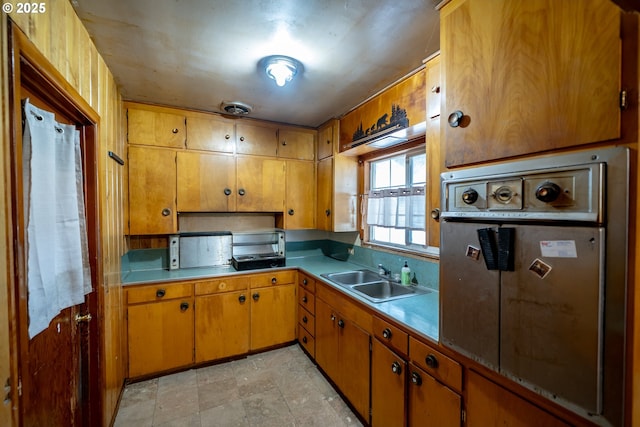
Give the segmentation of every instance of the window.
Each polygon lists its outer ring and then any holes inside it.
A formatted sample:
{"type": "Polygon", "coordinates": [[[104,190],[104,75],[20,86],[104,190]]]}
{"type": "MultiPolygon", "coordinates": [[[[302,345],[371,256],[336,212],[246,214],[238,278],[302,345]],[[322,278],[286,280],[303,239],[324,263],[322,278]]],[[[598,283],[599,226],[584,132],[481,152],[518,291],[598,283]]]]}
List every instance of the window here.
{"type": "Polygon", "coordinates": [[[421,251],[426,249],[425,215],[426,201],[425,197],[426,175],[426,154],[423,146],[420,149],[389,157],[369,161],[369,191],[366,196],[366,206],[365,225],[369,243],[400,247],[421,251]]]}

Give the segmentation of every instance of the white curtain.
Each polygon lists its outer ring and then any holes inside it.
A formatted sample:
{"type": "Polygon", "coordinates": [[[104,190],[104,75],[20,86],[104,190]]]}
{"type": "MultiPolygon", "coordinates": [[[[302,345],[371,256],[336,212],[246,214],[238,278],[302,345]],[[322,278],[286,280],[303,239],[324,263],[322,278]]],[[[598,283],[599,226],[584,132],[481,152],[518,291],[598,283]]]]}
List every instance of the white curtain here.
{"type": "Polygon", "coordinates": [[[377,190],[370,191],[367,200],[367,208],[366,221],[368,225],[374,225],[387,227],[417,229],[421,230],[425,228],[425,187],[412,187],[410,188],[404,188],[377,190]]]}
{"type": "Polygon", "coordinates": [[[84,296],[92,290],[89,260],[83,189],[83,177],[79,133],[74,126],[57,123],[54,114],[35,107],[27,99],[24,103],[23,164],[24,201],[27,241],[27,276],[29,323],[29,336],[33,337],[48,327],[49,323],[61,310],[84,302],[84,296]]]}

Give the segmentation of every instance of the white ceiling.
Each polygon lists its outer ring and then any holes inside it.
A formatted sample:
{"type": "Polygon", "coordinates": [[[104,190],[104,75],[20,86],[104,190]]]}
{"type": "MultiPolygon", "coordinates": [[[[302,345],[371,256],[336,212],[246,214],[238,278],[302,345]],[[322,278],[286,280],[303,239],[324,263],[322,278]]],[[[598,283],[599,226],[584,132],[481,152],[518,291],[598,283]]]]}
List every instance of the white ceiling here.
{"type": "Polygon", "coordinates": [[[316,127],[332,117],[339,117],[367,98],[419,67],[424,59],[439,49],[439,16],[435,6],[439,0],[70,0],[115,78],[125,99],[218,112],[222,101],[240,101],[253,106],[252,118],[316,127]],[[257,66],[259,59],[272,54],[290,55],[303,63],[304,71],[284,87],[278,87],[257,66]]]}

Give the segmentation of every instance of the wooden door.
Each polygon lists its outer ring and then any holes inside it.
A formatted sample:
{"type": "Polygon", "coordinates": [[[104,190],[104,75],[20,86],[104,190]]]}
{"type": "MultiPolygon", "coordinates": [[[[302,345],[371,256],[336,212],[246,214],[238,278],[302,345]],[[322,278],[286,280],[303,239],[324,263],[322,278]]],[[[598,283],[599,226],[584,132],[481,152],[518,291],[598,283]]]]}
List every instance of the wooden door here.
{"type": "Polygon", "coordinates": [[[338,385],[349,400],[356,410],[365,420],[369,420],[369,415],[370,399],[369,395],[370,385],[370,335],[351,321],[339,315],[338,323],[339,345],[339,360],[340,372],[338,385]]]}
{"type": "Polygon", "coordinates": [[[259,157],[251,157],[239,156],[237,159],[237,198],[236,207],[237,211],[261,212],[283,212],[285,193],[285,164],[284,160],[271,159],[259,157]]]}
{"type": "Polygon", "coordinates": [[[296,294],[296,283],[277,286],[253,289],[251,291],[251,350],[255,350],[289,342],[295,340],[296,336],[297,317],[296,308],[297,303],[296,294]]]}
{"type": "Polygon", "coordinates": [[[329,377],[334,380],[338,377],[339,369],[338,343],[337,322],[337,313],[327,303],[316,297],[316,334],[315,338],[316,346],[316,361],[329,377]]]}
{"type": "Polygon", "coordinates": [[[333,179],[333,157],[329,157],[318,162],[317,173],[317,197],[316,220],[316,227],[321,230],[332,231],[333,227],[332,207],[333,179]]]}
{"type": "Polygon", "coordinates": [[[405,396],[407,372],[407,363],[401,358],[377,339],[373,339],[371,370],[371,406],[372,410],[371,423],[372,427],[404,427],[406,423],[405,396]]]}
{"type": "Polygon", "coordinates": [[[236,210],[236,162],[233,155],[196,153],[192,152],[177,152],[177,209],[181,212],[231,212],[236,210]]]}
{"type": "Polygon", "coordinates": [[[460,0],[445,5],[441,11],[441,46],[443,89],[443,115],[446,119],[457,110],[463,114],[459,127],[443,126],[446,167],[450,167],[620,138],[621,47],[620,32],[621,11],[613,2],[607,0],[561,1],[534,0],[524,1],[500,1],[460,0]]]}
{"type": "Polygon", "coordinates": [[[130,235],[170,234],[177,232],[176,195],[176,152],[172,150],[145,147],[129,146],[129,207],[130,235]]]}
{"type": "Polygon", "coordinates": [[[281,128],[278,132],[278,156],[285,158],[303,160],[314,160],[315,156],[315,136],[316,132],[311,130],[295,129],[289,129],[281,128]]]}
{"type": "Polygon", "coordinates": [[[421,369],[410,363],[409,382],[409,404],[408,412],[409,416],[408,425],[412,427],[424,426],[429,427],[460,427],[462,418],[462,408],[461,397],[456,393],[436,380],[431,376],[421,369]]]}
{"type": "Polygon", "coordinates": [[[286,186],[285,209],[285,229],[309,229],[314,228],[315,224],[316,211],[315,207],[316,197],[315,172],[315,164],[311,162],[287,160],[286,165],[286,186]]]}
{"type": "Polygon", "coordinates": [[[252,123],[237,123],[236,128],[236,152],[240,154],[251,154],[265,156],[276,156],[278,144],[277,133],[277,128],[254,122],[252,123]]]}
{"type": "Polygon", "coordinates": [[[250,295],[248,291],[243,291],[223,293],[196,297],[195,320],[195,363],[210,361],[246,353],[249,351],[250,322],[250,295]]]}
{"type": "Polygon", "coordinates": [[[161,147],[184,148],[186,137],[186,121],[184,116],[170,112],[165,109],[148,110],[135,108],[129,108],[127,112],[128,126],[128,142],[131,144],[148,145],[161,147]]]}
{"type": "Polygon", "coordinates": [[[235,148],[235,126],[233,120],[227,119],[211,114],[207,114],[189,113],[187,119],[187,134],[186,145],[188,149],[214,151],[220,152],[233,153],[235,148]]]}
{"type": "Polygon", "coordinates": [[[129,377],[133,378],[144,375],[156,373],[188,365],[193,363],[194,341],[194,320],[193,297],[165,301],[130,305],[127,309],[129,364],[129,377]]]}

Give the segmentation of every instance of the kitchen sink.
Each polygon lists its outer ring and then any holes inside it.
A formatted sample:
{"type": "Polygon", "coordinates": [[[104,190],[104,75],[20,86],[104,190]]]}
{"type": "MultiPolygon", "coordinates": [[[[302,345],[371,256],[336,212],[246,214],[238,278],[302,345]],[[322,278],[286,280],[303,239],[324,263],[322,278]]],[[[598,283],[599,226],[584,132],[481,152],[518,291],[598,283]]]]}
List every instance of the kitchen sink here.
{"type": "Polygon", "coordinates": [[[426,294],[430,291],[413,286],[405,286],[389,281],[381,281],[352,286],[351,289],[357,293],[374,302],[383,302],[418,295],[426,294]]]}
{"type": "Polygon", "coordinates": [[[323,276],[336,283],[342,285],[347,285],[347,286],[367,283],[376,282],[381,280],[381,276],[374,272],[369,270],[353,270],[344,272],[330,273],[323,276]]]}

